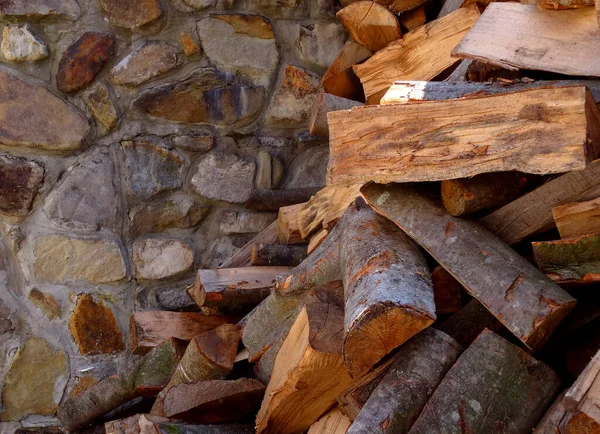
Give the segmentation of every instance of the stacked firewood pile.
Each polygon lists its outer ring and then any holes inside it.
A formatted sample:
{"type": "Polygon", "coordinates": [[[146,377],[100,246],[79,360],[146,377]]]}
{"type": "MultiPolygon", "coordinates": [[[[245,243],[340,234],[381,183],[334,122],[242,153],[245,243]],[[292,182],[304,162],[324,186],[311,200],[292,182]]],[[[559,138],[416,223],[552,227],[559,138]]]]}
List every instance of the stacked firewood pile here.
{"type": "Polygon", "coordinates": [[[140,312],[131,316],[131,349],[144,358],[121,374],[102,381],[62,403],[58,414],[66,429],[75,430],[106,419],[106,433],[351,433],[584,433],[600,433],[600,335],[600,159],[599,82],[580,78],[600,75],[600,33],[594,5],[587,0],[540,1],[538,5],[447,0],[437,17],[422,0],[346,1],[338,16],[352,37],[323,78],[323,92],[316,101],[310,124],[312,134],[330,138],[328,186],[319,191],[254,191],[247,207],[279,211],[277,220],[218,269],[198,271],[196,283],[186,290],[201,312],[140,312]]]}

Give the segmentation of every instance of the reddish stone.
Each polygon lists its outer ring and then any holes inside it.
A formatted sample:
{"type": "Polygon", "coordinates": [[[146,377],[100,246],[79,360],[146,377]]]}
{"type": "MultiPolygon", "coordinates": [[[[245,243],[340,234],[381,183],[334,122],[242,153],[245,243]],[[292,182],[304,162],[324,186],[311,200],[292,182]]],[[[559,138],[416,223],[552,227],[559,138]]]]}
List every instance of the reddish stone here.
{"type": "Polygon", "coordinates": [[[87,32],[81,36],[78,40],[67,49],[60,62],[56,79],[58,88],[61,92],[68,93],[77,91],[85,87],[90,84],[101,69],[115,54],[115,50],[116,40],[114,35],[107,33],[87,32]]]}
{"type": "Polygon", "coordinates": [[[0,154],[0,212],[8,215],[22,217],[28,214],[44,178],[44,167],[35,161],[0,154]]]}

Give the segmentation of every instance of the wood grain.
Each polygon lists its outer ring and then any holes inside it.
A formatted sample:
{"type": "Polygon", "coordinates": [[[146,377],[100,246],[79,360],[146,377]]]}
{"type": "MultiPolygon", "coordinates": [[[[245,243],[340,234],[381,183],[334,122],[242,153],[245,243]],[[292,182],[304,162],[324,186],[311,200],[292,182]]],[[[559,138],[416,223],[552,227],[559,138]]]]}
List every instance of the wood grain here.
{"type": "Polygon", "coordinates": [[[570,238],[600,232],[600,197],[589,201],[570,203],[553,208],[552,211],[555,223],[562,238],[570,238]]]}

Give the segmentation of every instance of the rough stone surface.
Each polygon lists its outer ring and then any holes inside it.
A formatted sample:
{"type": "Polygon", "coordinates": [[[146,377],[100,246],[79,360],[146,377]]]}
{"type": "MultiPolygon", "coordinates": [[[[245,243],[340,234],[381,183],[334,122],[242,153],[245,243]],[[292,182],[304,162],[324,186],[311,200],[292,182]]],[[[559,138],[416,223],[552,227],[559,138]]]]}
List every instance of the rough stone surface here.
{"type": "Polygon", "coordinates": [[[177,147],[184,150],[192,152],[206,152],[211,150],[214,146],[214,136],[177,136],[173,138],[173,144],[177,147]]]}
{"type": "Polygon", "coordinates": [[[194,189],[197,193],[207,198],[225,201],[235,203],[243,203],[248,199],[254,183],[254,178],[256,167],[255,162],[249,162],[233,154],[223,154],[212,152],[204,156],[199,162],[191,182],[194,189]]]}
{"type": "Polygon", "coordinates": [[[257,233],[262,231],[274,221],[277,219],[277,213],[266,212],[240,211],[229,211],[227,210],[222,212],[220,222],[219,224],[221,232],[226,235],[234,234],[253,233],[257,233]]]}
{"type": "Polygon", "coordinates": [[[159,86],[144,92],[136,100],[134,104],[140,111],[156,118],[185,123],[205,123],[210,122],[220,125],[233,125],[242,126],[251,123],[259,113],[264,103],[265,95],[265,89],[261,86],[247,86],[233,85],[225,86],[228,81],[227,77],[211,68],[199,68],[188,77],[178,82],[159,86]]]}
{"type": "Polygon", "coordinates": [[[12,157],[7,154],[0,154],[0,213],[15,216],[22,217],[27,215],[31,209],[34,200],[43,181],[45,172],[44,167],[39,163],[35,161],[22,158],[12,157]]]}
{"type": "Polygon", "coordinates": [[[282,82],[276,90],[273,96],[266,114],[265,123],[270,126],[278,128],[283,127],[306,127],[318,90],[320,83],[320,78],[315,73],[287,64],[284,69],[284,76],[282,82]]]}
{"type": "Polygon", "coordinates": [[[0,69],[0,117],[2,121],[0,125],[0,143],[9,146],[22,146],[57,151],[75,150],[80,147],[89,129],[88,121],[71,107],[44,88],[17,78],[5,71],[0,69]]]}
{"type": "Polygon", "coordinates": [[[309,149],[295,158],[289,168],[285,183],[285,188],[289,189],[315,187],[324,187],[326,184],[326,175],[329,156],[329,151],[328,146],[321,146],[309,149]]]}
{"type": "Polygon", "coordinates": [[[116,26],[131,29],[143,26],[155,20],[162,15],[162,11],[158,0],[99,0],[101,6],[108,16],[112,24],[116,26]]]}
{"type": "Polygon", "coordinates": [[[4,334],[13,330],[12,315],[10,310],[4,303],[0,298],[0,336],[4,334]]]}
{"type": "Polygon", "coordinates": [[[155,139],[142,137],[132,141],[121,142],[125,156],[126,174],[129,191],[140,199],[146,200],[161,192],[178,189],[182,186],[182,180],[185,161],[182,156],[154,143],[155,139]]]}
{"type": "Polygon", "coordinates": [[[36,18],[57,15],[73,20],[77,19],[81,13],[80,8],[76,0],[6,0],[0,2],[0,15],[33,17],[36,18]]]}
{"type": "Polygon", "coordinates": [[[58,318],[61,314],[61,309],[60,305],[56,299],[52,295],[42,292],[35,288],[29,292],[28,298],[45,316],[51,320],[58,318]]]}
{"type": "Polygon", "coordinates": [[[315,24],[307,27],[303,26],[300,29],[300,33],[297,44],[302,55],[306,61],[322,68],[328,68],[338,55],[342,49],[347,38],[347,33],[341,23],[317,21],[315,24]]]}
{"type": "Polygon", "coordinates": [[[109,33],[85,32],[77,41],[67,48],[60,61],[56,79],[58,89],[62,92],[69,93],[77,91],[89,85],[98,73],[103,67],[115,54],[116,42],[115,36],[109,33]]]}
{"type": "Polygon", "coordinates": [[[49,416],[53,415],[62,396],[68,377],[66,355],[59,349],[52,349],[44,339],[32,337],[28,339],[18,351],[13,359],[9,370],[5,378],[5,382],[2,393],[2,399],[4,410],[2,421],[19,420],[31,414],[49,416]]]}
{"type": "Polygon", "coordinates": [[[272,75],[278,63],[279,56],[271,24],[268,20],[262,17],[253,15],[214,15],[199,21],[198,26],[198,32],[203,49],[209,58],[219,69],[239,74],[248,78],[255,84],[268,86],[272,75]]]}
{"type": "Polygon", "coordinates": [[[189,57],[200,53],[201,49],[191,34],[186,32],[181,35],[181,42],[184,52],[185,56],[189,57]]]}
{"type": "Polygon", "coordinates": [[[114,165],[110,157],[108,149],[99,149],[85,156],[74,166],[70,170],[60,185],[54,189],[45,202],[44,211],[49,218],[69,227],[97,230],[104,228],[113,228],[116,224],[118,206],[117,195],[117,178],[114,165]]]}
{"type": "Polygon", "coordinates": [[[137,86],[155,77],[172,70],[179,66],[183,61],[182,51],[177,47],[168,43],[160,41],[148,41],[139,48],[122,59],[110,72],[110,81],[114,84],[124,86],[137,86]]]}
{"type": "Polygon", "coordinates": [[[215,6],[216,2],[216,0],[183,0],[186,4],[194,9],[201,10],[206,8],[215,6]]]}
{"type": "Polygon", "coordinates": [[[69,329],[82,355],[88,355],[107,354],[122,351],[124,348],[123,337],[117,325],[113,312],[101,302],[95,302],[92,296],[88,294],[83,294],[78,297],[76,307],[69,321],[69,329]]]}
{"type": "Polygon", "coordinates": [[[109,131],[114,128],[118,121],[118,114],[111,97],[109,88],[103,83],[97,83],[87,92],[82,96],[87,106],[99,122],[109,131]]]}
{"type": "Polygon", "coordinates": [[[270,16],[274,18],[302,18],[307,16],[308,12],[308,0],[279,0],[275,2],[272,0],[247,0],[247,6],[249,10],[270,16]]]}
{"type": "Polygon", "coordinates": [[[173,239],[149,238],[136,241],[133,246],[133,261],[135,265],[137,277],[141,279],[154,280],[165,279],[179,275],[191,269],[194,263],[194,252],[190,247],[179,240],[173,239]]]}
{"type": "Polygon", "coordinates": [[[116,282],[126,277],[126,270],[119,246],[116,242],[104,240],[87,240],[72,238],[60,235],[46,235],[38,237],[35,241],[34,250],[35,258],[34,267],[35,275],[38,280],[58,282],[85,280],[90,282],[103,283],[116,282]]]}
{"type": "Polygon", "coordinates": [[[156,300],[161,309],[164,309],[172,311],[187,310],[194,310],[198,308],[195,303],[189,296],[186,291],[182,291],[181,286],[173,287],[159,289],[156,293],[156,300]]]}
{"type": "Polygon", "coordinates": [[[140,206],[130,212],[130,217],[133,234],[140,234],[163,231],[168,228],[188,228],[196,226],[208,212],[210,209],[210,204],[205,201],[193,199],[183,193],[178,193],[166,199],[160,199],[140,206]]]}
{"type": "Polygon", "coordinates": [[[44,42],[30,31],[27,26],[11,25],[5,25],[3,32],[3,39],[0,48],[6,60],[14,62],[30,62],[44,59],[48,57],[48,50],[44,42]]]}

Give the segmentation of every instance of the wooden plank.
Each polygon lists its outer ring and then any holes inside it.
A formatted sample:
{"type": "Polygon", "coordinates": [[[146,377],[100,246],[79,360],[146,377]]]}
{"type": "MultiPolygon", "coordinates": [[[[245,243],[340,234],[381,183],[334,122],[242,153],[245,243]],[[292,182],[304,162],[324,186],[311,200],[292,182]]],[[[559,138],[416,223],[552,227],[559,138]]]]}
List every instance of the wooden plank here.
{"type": "Polygon", "coordinates": [[[545,276],[525,259],[476,222],[454,217],[447,213],[437,201],[423,193],[402,185],[386,186],[372,184],[360,190],[368,203],[379,213],[393,221],[426,250],[476,298],[517,337],[532,350],[542,347],[554,330],[575,305],[576,300],[545,276]]]}
{"type": "Polygon", "coordinates": [[[552,209],[554,221],[562,238],[570,238],[600,232],[600,197],[589,201],[569,203],[552,209]]]}
{"type": "Polygon", "coordinates": [[[480,220],[483,225],[508,244],[513,244],[522,240],[530,235],[552,228],[554,224],[552,209],[556,207],[570,202],[583,201],[600,197],[600,159],[589,164],[585,170],[568,173],[546,183],[529,193],[497,210],[480,220]]]}
{"type": "Polygon", "coordinates": [[[458,43],[479,17],[479,12],[476,6],[457,10],[440,19],[433,21],[406,34],[402,39],[393,42],[362,64],[352,67],[362,83],[368,104],[377,104],[389,87],[397,80],[431,80],[458,61],[451,56],[451,51],[458,43]]]}
{"type": "Polygon", "coordinates": [[[452,52],[452,56],[481,60],[508,69],[518,69],[541,70],[576,76],[600,76],[600,59],[588,54],[600,50],[600,34],[595,9],[590,7],[553,13],[539,9],[536,5],[526,5],[510,2],[492,2],[486,9],[479,20],[460,42],[452,52]],[[571,31],[565,32],[566,27],[571,31]]]}
{"type": "Polygon", "coordinates": [[[279,243],[278,221],[275,221],[235,253],[233,256],[220,266],[220,268],[231,268],[246,267],[251,265],[251,255],[252,247],[257,244],[274,244],[279,243]]]}
{"type": "Polygon", "coordinates": [[[322,85],[324,92],[341,97],[359,101],[364,101],[364,93],[360,81],[354,72],[352,67],[368,58],[372,55],[371,51],[350,39],[345,44],[341,51],[334,61],[329,67],[323,76],[322,81],[322,85]]]}
{"type": "Polygon", "coordinates": [[[600,117],[596,104],[588,90],[582,86],[536,89],[501,95],[495,95],[472,99],[421,102],[417,104],[356,107],[348,111],[329,113],[330,143],[330,158],[327,177],[329,186],[364,184],[371,181],[380,183],[433,181],[468,177],[487,172],[514,171],[537,174],[559,173],[584,169],[588,161],[588,149],[600,146],[600,131],[594,128],[600,117]]]}
{"type": "Polygon", "coordinates": [[[358,1],[349,5],[338,11],[336,15],[338,19],[344,26],[351,36],[353,40],[370,50],[376,52],[386,47],[389,43],[402,37],[400,25],[395,15],[387,8],[373,1],[358,1]]]}

